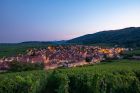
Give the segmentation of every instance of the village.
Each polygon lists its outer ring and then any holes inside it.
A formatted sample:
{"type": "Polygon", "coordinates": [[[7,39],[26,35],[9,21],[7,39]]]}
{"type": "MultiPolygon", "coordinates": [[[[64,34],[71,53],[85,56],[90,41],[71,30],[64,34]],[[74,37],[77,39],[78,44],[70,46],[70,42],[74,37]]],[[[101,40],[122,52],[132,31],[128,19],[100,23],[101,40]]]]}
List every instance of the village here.
{"type": "Polygon", "coordinates": [[[58,46],[49,46],[45,48],[41,49],[42,48],[38,49],[32,48],[34,49],[28,49],[26,52],[26,54],[19,54],[13,57],[4,57],[0,59],[0,69],[3,70],[8,69],[8,63],[15,61],[20,62],[30,62],[32,63],[43,62],[45,66],[45,69],[54,69],[60,67],[73,67],[85,65],[98,63],[106,60],[107,59],[120,59],[123,57],[120,54],[125,51],[127,50],[124,48],[115,47],[111,48],[104,48],[97,46],[93,46],[75,45],[66,45],[64,46],[60,45],[58,46]]]}

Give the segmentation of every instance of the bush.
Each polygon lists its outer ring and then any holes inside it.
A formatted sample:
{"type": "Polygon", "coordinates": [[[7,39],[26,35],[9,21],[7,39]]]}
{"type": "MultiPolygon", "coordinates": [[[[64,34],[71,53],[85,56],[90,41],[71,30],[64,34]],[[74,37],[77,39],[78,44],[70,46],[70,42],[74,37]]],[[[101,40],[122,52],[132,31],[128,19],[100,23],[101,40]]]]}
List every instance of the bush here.
{"type": "Polygon", "coordinates": [[[16,72],[24,71],[35,70],[42,70],[44,67],[44,63],[42,62],[32,63],[22,62],[18,62],[14,61],[16,62],[10,62],[9,65],[9,71],[16,72]]]}
{"type": "Polygon", "coordinates": [[[86,57],[85,60],[87,62],[91,62],[92,61],[92,57],[86,57]]]}

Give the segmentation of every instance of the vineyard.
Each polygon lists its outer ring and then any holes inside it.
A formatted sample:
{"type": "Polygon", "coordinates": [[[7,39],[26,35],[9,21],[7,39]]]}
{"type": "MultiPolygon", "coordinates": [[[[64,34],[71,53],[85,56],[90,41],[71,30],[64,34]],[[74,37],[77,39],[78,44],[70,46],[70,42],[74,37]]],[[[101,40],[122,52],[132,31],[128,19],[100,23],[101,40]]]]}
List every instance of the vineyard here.
{"type": "Polygon", "coordinates": [[[140,56],[140,49],[135,49],[137,50],[129,51],[125,52],[124,55],[125,56],[131,57],[134,56],[140,56]]]}
{"type": "Polygon", "coordinates": [[[0,93],[140,93],[140,63],[139,61],[129,60],[115,60],[117,61],[110,62],[106,62],[99,64],[88,66],[71,68],[67,69],[62,68],[54,70],[46,71],[42,70],[32,71],[23,72],[9,73],[1,73],[0,76],[0,93]]]}

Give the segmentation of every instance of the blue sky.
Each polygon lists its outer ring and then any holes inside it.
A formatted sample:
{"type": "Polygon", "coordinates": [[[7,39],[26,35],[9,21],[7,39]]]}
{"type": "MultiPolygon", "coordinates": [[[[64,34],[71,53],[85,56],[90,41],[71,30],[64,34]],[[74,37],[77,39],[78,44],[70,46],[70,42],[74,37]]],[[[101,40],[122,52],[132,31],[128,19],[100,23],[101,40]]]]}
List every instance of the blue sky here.
{"type": "Polygon", "coordinates": [[[66,40],[80,36],[85,34],[89,34],[104,30],[108,30],[117,29],[128,27],[136,27],[140,26],[140,0],[0,0],[0,43],[9,43],[27,41],[41,41],[66,40]]]}

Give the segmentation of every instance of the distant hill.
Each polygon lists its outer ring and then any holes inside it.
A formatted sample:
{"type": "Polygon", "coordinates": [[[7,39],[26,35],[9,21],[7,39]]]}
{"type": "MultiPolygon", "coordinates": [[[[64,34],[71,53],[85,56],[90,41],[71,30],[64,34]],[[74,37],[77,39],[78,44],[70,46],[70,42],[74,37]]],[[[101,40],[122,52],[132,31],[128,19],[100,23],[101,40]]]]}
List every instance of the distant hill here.
{"type": "Polygon", "coordinates": [[[63,44],[67,41],[64,40],[60,40],[62,41],[30,41],[19,43],[22,44],[40,44],[38,45],[47,44],[63,44]]]}
{"type": "Polygon", "coordinates": [[[52,44],[52,42],[46,41],[25,41],[27,42],[22,42],[17,44],[24,45],[43,45],[52,44]]]}
{"type": "Polygon", "coordinates": [[[68,43],[72,43],[87,44],[99,44],[103,43],[106,44],[110,44],[119,45],[127,47],[140,47],[140,27],[132,27],[128,28],[116,30],[103,31],[92,34],[88,34],[83,36],[72,39],[66,42],[68,43]]]}

